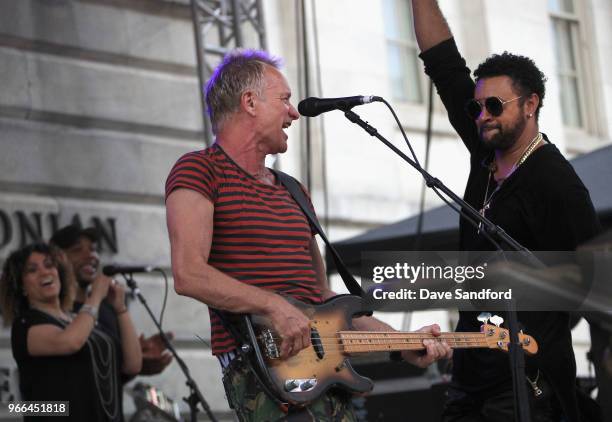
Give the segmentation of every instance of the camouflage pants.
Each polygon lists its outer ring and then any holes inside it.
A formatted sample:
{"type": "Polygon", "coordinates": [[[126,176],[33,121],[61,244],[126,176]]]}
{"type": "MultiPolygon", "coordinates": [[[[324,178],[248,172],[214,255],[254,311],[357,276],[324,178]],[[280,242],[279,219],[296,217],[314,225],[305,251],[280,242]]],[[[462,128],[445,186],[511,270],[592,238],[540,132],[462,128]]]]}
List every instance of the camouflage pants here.
{"type": "Polygon", "coordinates": [[[313,422],[317,421],[355,422],[356,418],[351,404],[350,395],[342,392],[329,392],[306,407],[302,408],[283,409],[263,392],[255,377],[246,365],[236,358],[224,372],[223,381],[229,405],[236,413],[240,422],[274,422],[278,421],[291,422],[313,422]]]}

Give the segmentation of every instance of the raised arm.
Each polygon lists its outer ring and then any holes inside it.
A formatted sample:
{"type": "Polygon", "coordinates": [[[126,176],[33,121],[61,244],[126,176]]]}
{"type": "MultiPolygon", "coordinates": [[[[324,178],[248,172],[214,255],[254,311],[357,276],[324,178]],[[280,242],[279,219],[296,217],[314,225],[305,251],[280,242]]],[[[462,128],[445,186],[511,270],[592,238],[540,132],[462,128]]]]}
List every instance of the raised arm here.
{"type": "Polygon", "coordinates": [[[445,40],[451,39],[452,35],[450,29],[438,5],[437,0],[412,0],[415,33],[416,33],[417,42],[421,51],[425,51],[445,40]]]}
{"type": "MultiPolygon", "coordinates": [[[[95,325],[95,319],[88,313],[84,312],[80,312],[68,326],[64,329],[58,326],[50,324],[41,324],[30,327],[27,333],[27,345],[28,353],[33,356],[71,355],[77,352],[83,347],[95,325]]],[[[92,286],[92,292],[85,302],[85,304],[98,309],[102,300],[106,295],[110,285],[110,279],[101,279],[95,281],[92,286]]]]}
{"type": "Polygon", "coordinates": [[[478,147],[476,127],[473,121],[468,118],[464,110],[465,103],[474,96],[474,83],[470,76],[470,71],[457,49],[449,27],[440,9],[436,0],[412,0],[414,24],[418,44],[422,52],[420,56],[424,62],[427,75],[433,80],[439,95],[447,111],[450,122],[470,152],[475,152],[478,147]]]}
{"type": "MultiPolygon", "coordinates": [[[[121,339],[121,343],[123,358],[123,362],[122,373],[129,375],[135,375],[139,373],[142,367],[142,352],[139,340],[134,326],[132,320],[125,303],[125,290],[123,286],[117,282],[113,282],[109,289],[108,300],[113,307],[116,313],[118,321],[121,339]]],[[[99,277],[107,277],[102,275],[99,277]]]]}
{"type": "Polygon", "coordinates": [[[276,293],[243,283],[212,267],[208,263],[212,240],[214,207],[212,202],[203,195],[195,191],[187,189],[177,189],[169,195],[166,202],[167,216],[167,223],[171,247],[171,257],[175,291],[179,294],[193,298],[217,309],[238,313],[248,313],[264,315],[269,319],[277,332],[283,339],[281,346],[281,356],[293,355],[310,344],[310,334],[309,321],[304,314],[276,293]]]}

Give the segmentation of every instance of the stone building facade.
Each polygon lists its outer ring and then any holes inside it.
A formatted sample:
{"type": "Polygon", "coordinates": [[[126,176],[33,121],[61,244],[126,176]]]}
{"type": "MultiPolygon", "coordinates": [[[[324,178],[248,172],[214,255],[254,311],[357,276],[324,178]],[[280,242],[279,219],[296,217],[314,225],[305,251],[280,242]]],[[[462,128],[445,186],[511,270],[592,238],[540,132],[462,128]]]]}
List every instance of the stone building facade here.
{"type": "MultiPolygon", "coordinates": [[[[20,0],[0,3],[0,261],[14,248],[38,238],[47,240],[54,229],[75,221],[99,227],[103,234],[101,257],[104,262],[153,264],[171,270],[163,200],[164,179],[175,160],[187,151],[204,148],[202,114],[199,95],[193,30],[189,0],[20,0]]],[[[531,56],[549,77],[547,98],[540,123],[552,140],[571,156],[610,143],[612,128],[612,79],[606,69],[612,68],[612,4],[608,0],[494,1],[475,0],[468,2],[440,0],[462,51],[472,67],[488,54],[507,50],[531,56]]],[[[307,95],[326,97],[379,94],[389,100],[395,107],[418,154],[423,157],[425,144],[427,81],[423,77],[409,21],[409,0],[304,0],[310,60],[310,91],[304,90],[303,41],[297,16],[301,1],[269,0],[263,1],[269,51],[285,59],[285,69],[297,101],[307,95]]],[[[328,220],[333,241],[417,212],[421,183],[416,174],[336,111],[312,121],[311,190],[320,215],[328,220]]],[[[227,412],[218,366],[205,344],[195,336],[210,338],[206,306],[175,295],[171,286],[164,327],[177,333],[177,345],[213,410],[227,412]]],[[[467,177],[467,158],[438,101],[434,105],[430,171],[460,193],[467,177]]],[[[289,152],[276,160],[277,166],[302,178],[306,177],[304,120],[291,127],[289,152]]],[[[372,105],[359,108],[358,113],[401,146],[400,135],[384,106],[372,105]]],[[[145,379],[178,399],[187,391],[177,365],[172,365],[163,375],[145,379]]],[[[141,276],[140,285],[155,313],[160,312],[164,283],[161,277],[141,276]]],[[[10,377],[12,393],[16,388],[9,333],[6,328],[0,334],[0,369],[10,377]]],[[[151,335],[154,327],[138,303],[131,306],[139,330],[151,335]]],[[[413,316],[412,325],[446,317],[446,313],[413,316]]],[[[589,342],[579,333],[576,348],[585,350],[589,342]]],[[[396,326],[402,326],[403,316],[387,316],[396,326]]],[[[11,392],[1,391],[0,401],[7,401],[11,392]]],[[[427,207],[438,203],[432,198],[427,198],[427,207]]]]}

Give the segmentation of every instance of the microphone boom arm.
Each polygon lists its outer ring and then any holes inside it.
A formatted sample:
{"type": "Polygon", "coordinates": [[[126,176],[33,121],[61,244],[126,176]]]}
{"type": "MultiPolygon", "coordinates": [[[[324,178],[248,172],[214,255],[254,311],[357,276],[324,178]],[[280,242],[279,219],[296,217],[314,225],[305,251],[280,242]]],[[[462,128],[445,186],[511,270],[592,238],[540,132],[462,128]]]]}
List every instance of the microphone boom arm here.
{"type": "Polygon", "coordinates": [[[506,233],[503,229],[480,214],[477,210],[447,187],[443,182],[429,173],[417,163],[380,134],[377,129],[370,125],[359,117],[356,113],[351,110],[347,110],[344,114],[349,121],[358,125],[370,135],[377,138],[421,174],[429,188],[433,188],[437,189],[443,193],[462,208],[469,216],[482,223],[486,231],[504,242],[515,251],[524,253],[527,258],[538,267],[542,266],[541,262],[526,248],[506,233]]]}
{"type": "Polygon", "coordinates": [[[171,352],[180,368],[184,374],[186,379],[186,383],[190,390],[190,395],[184,399],[189,405],[191,416],[191,421],[196,422],[197,418],[197,406],[199,402],[203,409],[211,421],[217,422],[216,418],[198,387],[195,381],[191,376],[189,369],[183,360],[182,360],[173,346],[142,295],[138,286],[133,278],[130,274],[125,276],[126,282],[129,287],[139,300],[147,312],[157,328],[162,339],[167,349],[171,352]]]}
{"type": "MultiPolygon", "coordinates": [[[[468,203],[453,192],[438,179],[434,177],[380,134],[377,129],[370,125],[349,109],[344,114],[348,120],[364,129],[370,135],[377,138],[420,173],[424,179],[427,186],[435,191],[436,189],[442,192],[455,203],[459,205],[461,209],[452,208],[462,215],[466,214],[476,221],[480,222],[487,233],[494,236],[519,253],[529,262],[537,268],[541,268],[544,266],[534,254],[510,236],[500,227],[482,215],[468,203]]],[[[530,418],[528,406],[529,401],[525,381],[525,366],[524,353],[518,338],[519,325],[514,301],[510,301],[507,312],[509,333],[510,334],[509,355],[512,370],[513,388],[516,394],[515,401],[517,412],[518,420],[522,422],[529,422],[530,418]]]]}

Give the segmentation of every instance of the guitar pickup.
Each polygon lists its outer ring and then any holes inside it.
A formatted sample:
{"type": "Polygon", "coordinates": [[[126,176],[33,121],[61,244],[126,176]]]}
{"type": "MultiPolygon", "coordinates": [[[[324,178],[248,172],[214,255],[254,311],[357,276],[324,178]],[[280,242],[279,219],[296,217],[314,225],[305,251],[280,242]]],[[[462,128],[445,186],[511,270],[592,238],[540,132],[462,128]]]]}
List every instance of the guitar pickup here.
{"type": "Polygon", "coordinates": [[[324,349],[321,340],[320,336],[317,329],[315,328],[311,328],[311,339],[312,345],[318,358],[323,359],[325,355],[324,349]]]}

